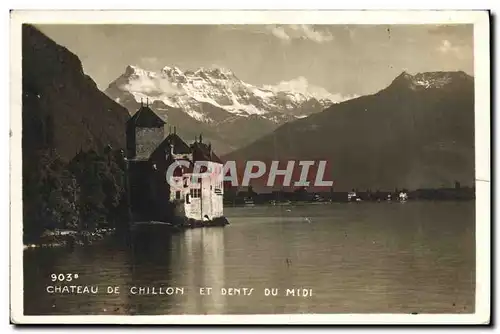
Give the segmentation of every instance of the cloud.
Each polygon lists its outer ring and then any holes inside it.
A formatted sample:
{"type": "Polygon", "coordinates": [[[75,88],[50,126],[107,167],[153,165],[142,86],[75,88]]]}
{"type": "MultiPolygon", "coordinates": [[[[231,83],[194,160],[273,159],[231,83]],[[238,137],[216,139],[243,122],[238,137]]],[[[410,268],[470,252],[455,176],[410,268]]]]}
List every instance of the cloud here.
{"type": "Polygon", "coordinates": [[[292,38],[288,35],[283,27],[275,26],[271,26],[267,28],[269,29],[269,31],[277,38],[287,42],[292,38]]]}
{"type": "Polygon", "coordinates": [[[291,92],[298,93],[302,94],[306,96],[311,96],[317,99],[326,99],[330,100],[335,103],[336,103],[352,99],[358,97],[357,95],[344,95],[337,93],[333,94],[329,92],[324,88],[319,86],[311,85],[305,77],[301,76],[294,79],[287,81],[282,81],[275,85],[267,85],[262,88],[276,92],[291,92]]]}
{"type": "Polygon", "coordinates": [[[161,95],[170,96],[178,94],[182,91],[177,87],[171,83],[166,80],[141,78],[141,79],[132,80],[128,83],[121,87],[126,90],[131,92],[140,93],[153,96],[159,96],[161,95]]]}
{"type": "Polygon", "coordinates": [[[321,31],[317,30],[311,26],[309,25],[290,25],[290,29],[291,29],[299,34],[299,38],[305,38],[315,42],[320,43],[331,41],[333,40],[333,35],[325,31],[321,31]]]}
{"type": "Polygon", "coordinates": [[[170,96],[181,93],[183,91],[173,83],[165,76],[158,75],[154,72],[145,70],[133,65],[134,75],[128,78],[127,82],[120,87],[131,92],[143,94],[151,96],[170,96]]]}
{"type": "Polygon", "coordinates": [[[317,43],[322,43],[332,41],[334,38],[332,34],[327,31],[318,29],[313,26],[309,25],[293,25],[274,25],[266,26],[266,29],[273,35],[281,40],[286,43],[290,42],[291,40],[296,39],[308,40],[317,43]]]}
{"type": "Polygon", "coordinates": [[[312,25],[303,25],[290,24],[288,25],[221,25],[219,29],[237,31],[244,31],[257,34],[264,34],[273,36],[285,43],[289,43],[293,40],[305,40],[317,43],[325,43],[334,40],[333,34],[323,27],[312,25]]]}
{"type": "Polygon", "coordinates": [[[444,54],[454,54],[460,56],[461,54],[460,50],[461,51],[459,47],[452,44],[449,40],[445,39],[446,40],[442,40],[440,45],[437,48],[438,51],[444,54]]]}

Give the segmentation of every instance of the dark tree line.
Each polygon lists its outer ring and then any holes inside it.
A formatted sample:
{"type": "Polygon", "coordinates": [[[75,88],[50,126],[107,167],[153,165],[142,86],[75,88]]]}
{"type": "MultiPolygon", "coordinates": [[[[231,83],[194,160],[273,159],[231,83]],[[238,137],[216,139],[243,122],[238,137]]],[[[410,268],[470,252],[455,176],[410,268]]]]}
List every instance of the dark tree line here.
{"type": "Polygon", "coordinates": [[[125,175],[125,169],[122,152],[114,150],[108,147],[101,152],[91,151],[84,152],[80,151],[70,162],[64,162],[55,150],[49,149],[40,150],[23,163],[23,221],[25,242],[36,242],[42,233],[47,230],[60,229],[66,229],[81,232],[86,231],[91,232],[101,228],[119,228],[125,226],[128,221],[125,175]]]}

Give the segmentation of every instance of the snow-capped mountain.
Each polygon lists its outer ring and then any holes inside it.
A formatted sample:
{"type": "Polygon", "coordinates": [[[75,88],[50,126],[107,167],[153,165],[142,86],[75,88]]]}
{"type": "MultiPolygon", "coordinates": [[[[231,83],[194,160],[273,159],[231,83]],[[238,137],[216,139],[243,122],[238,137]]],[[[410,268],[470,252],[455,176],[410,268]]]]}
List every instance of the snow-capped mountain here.
{"type": "Polygon", "coordinates": [[[297,118],[301,118],[322,110],[334,103],[343,100],[340,96],[328,93],[324,88],[308,86],[307,80],[303,78],[286,82],[282,82],[275,86],[258,87],[244,82],[238,78],[232,71],[221,68],[201,68],[195,71],[182,71],[176,67],[165,67],[159,72],[145,70],[135,66],[128,66],[123,74],[107,87],[106,93],[117,102],[127,107],[134,101],[138,103],[142,101],[159,102],[166,108],[179,108],[196,120],[206,123],[219,123],[235,117],[247,117],[253,115],[266,119],[278,124],[297,118]]]}
{"type": "Polygon", "coordinates": [[[471,80],[471,77],[461,70],[456,72],[425,72],[412,75],[406,72],[402,72],[399,76],[395,78],[391,86],[394,87],[404,86],[415,91],[419,90],[434,89],[447,88],[452,86],[455,84],[462,84],[464,81],[471,80]]]}
{"type": "Polygon", "coordinates": [[[188,140],[202,133],[206,139],[211,141],[213,146],[220,155],[241,147],[271,132],[279,126],[287,122],[302,118],[321,111],[335,103],[344,100],[339,96],[331,94],[322,88],[309,85],[307,80],[301,78],[287,82],[282,82],[274,86],[257,87],[240,80],[232,71],[221,68],[203,68],[193,71],[182,71],[178,68],[166,66],[158,72],[145,70],[135,66],[127,66],[124,73],[109,85],[105,93],[115,101],[126,107],[132,115],[138,109],[141,102],[148,103],[158,115],[166,120],[168,125],[177,127],[177,132],[188,140]]]}
{"type": "Polygon", "coordinates": [[[314,98],[322,103],[326,105],[330,105],[333,103],[337,103],[341,102],[358,97],[357,95],[344,96],[340,94],[333,94],[327,91],[325,88],[313,85],[308,82],[307,78],[301,76],[294,79],[287,81],[282,81],[276,85],[267,85],[262,88],[269,90],[276,93],[283,92],[293,92],[298,93],[311,99],[314,98]]]}

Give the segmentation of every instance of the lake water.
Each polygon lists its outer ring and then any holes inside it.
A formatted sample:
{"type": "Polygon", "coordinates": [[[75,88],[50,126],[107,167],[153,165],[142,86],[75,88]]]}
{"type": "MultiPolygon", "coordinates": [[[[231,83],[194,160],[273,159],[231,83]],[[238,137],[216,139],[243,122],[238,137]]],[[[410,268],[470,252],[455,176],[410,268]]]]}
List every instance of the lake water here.
{"type": "Polygon", "coordinates": [[[408,202],[404,203],[354,203],[280,207],[260,207],[224,208],[231,225],[221,228],[192,229],[172,236],[166,235],[161,243],[153,244],[148,249],[136,250],[111,241],[83,248],[67,249],[29,249],[24,252],[25,298],[25,315],[52,314],[198,314],[331,313],[474,313],[475,283],[475,217],[474,202],[408,202]],[[56,285],[98,286],[98,294],[56,294],[47,292],[47,287],[56,285]],[[75,273],[79,276],[71,282],[55,283],[51,281],[51,273],[75,273]],[[156,295],[138,294],[140,287],[155,288],[156,295]],[[120,294],[107,294],[106,286],[118,286],[120,294]],[[201,287],[212,287],[211,295],[200,295],[201,287]],[[265,289],[278,289],[276,296],[265,296],[265,289]],[[167,287],[178,288],[175,294],[159,294],[173,291],[167,287]],[[287,289],[294,289],[295,295],[286,295],[287,289]],[[311,296],[297,296],[297,292],[307,294],[311,296]],[[239,296],[235,290],[229,288],[240,288],[239,296]]]}

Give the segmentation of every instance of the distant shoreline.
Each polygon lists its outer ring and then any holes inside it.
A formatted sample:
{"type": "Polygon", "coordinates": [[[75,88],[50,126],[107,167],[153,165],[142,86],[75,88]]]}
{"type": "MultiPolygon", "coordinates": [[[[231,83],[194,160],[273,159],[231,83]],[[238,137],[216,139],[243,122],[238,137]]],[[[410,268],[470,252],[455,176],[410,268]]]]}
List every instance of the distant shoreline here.
{"type": "Polygon", "coordinates": [[[467,199],[414,199],[405,201],[393,200],[379,200],[381,201],[373,200],[363,200],[358,202],[352,201],[320,201],[316,202],[300,201],[292,201],[289,203],[284,202],[274,204],[266,202],[258,202],[250,204],[238,203],[233,204],[231,203],[224,203],[225,208],[232,207],[248,207],[257,206],[262,207],[269,206],[267,207],[294,206],[324,205],[335,204],[351,204],[374,203],[389,203],[387,204],[396,203],[394,204],[413,202],[470,202],[476,200],[473,198],[469,198],[467,199]]]}

